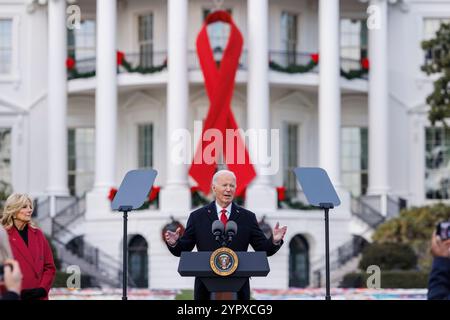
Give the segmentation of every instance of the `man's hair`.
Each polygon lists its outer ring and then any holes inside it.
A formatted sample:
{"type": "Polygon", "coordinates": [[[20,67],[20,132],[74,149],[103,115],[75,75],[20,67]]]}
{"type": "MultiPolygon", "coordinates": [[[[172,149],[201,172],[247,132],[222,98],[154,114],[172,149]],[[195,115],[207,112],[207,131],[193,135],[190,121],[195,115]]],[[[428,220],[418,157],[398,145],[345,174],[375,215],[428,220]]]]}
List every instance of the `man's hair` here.
{"type": "Polygon", "coordinates": [[[232,175],[236,183],[236,176],[233,171],[228,170],[224,169],[216,172],[213,177],[212,182],[213,185],[216,185],[217,181],[217,178],[222,175],[227,174],[228,174],[232,175]]]}

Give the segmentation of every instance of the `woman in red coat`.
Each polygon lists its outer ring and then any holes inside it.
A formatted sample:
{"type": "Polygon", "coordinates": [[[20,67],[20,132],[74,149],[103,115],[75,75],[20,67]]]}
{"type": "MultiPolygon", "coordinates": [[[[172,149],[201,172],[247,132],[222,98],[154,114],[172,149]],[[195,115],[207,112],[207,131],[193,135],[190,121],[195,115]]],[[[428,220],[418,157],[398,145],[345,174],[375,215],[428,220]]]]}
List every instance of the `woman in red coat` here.
{"type": "Polygon", "coordinates": [[[47,300],[49,291],[52,285],[55,275],[56,270],[51,249],[46,239],[41,230],[36,227],[31,220],[33,208],[31,199],[27,195],[21,194],[12,194],[6,201],[3,214],[1,219],[1,223],[7,230],[12,251],[14,257],[19,263],[23,275],[21,297],[24,300],[47,300]]]}

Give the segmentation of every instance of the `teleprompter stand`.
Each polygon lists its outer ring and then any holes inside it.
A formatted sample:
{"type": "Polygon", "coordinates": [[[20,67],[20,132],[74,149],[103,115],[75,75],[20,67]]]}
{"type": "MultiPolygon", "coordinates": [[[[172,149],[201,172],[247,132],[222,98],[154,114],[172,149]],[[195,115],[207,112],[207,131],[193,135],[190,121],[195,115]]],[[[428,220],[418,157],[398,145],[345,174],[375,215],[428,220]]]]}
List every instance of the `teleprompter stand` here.
{"type": "Polygon", "coordinates": [[[340,200],[325,170],[321,168],[310,168],[305,167],[293,169],[310,205],[322,208],[324,210],[325,218],[325,256],[326,264],[325,262],[326,274],[326,293],[325,300],[331,300],[330,289],[330,276],[329,253],[329,210],[340,205],[340,200]]]}
{"type": "Polygon", "coordinates": [[[141,170],[133,170],[128,172],[125,176],[112,202],[112,210],[116,210],[123,213],[123,276],[122,274],[123,282],[123,293],[122,300],[127,300],[128,260],[128,252],[127,227],[128,213],[135,209],[139,209],[145,202],[152,187],[158,171],[151,169],[143,169],[141,170]]]}

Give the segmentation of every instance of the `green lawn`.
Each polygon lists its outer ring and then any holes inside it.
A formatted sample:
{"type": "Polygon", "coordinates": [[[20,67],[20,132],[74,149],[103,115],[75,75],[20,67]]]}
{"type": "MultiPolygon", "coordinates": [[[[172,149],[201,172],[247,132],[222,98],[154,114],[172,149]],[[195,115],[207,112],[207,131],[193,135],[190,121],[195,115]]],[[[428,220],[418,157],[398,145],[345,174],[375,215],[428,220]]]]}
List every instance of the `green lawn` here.
{"type": "Polygon", "coordinates": [[[175,300],[193,300],[193,290],[191,289],[184,289],[180,291],[182,292],[176,295],[175,300]]]}

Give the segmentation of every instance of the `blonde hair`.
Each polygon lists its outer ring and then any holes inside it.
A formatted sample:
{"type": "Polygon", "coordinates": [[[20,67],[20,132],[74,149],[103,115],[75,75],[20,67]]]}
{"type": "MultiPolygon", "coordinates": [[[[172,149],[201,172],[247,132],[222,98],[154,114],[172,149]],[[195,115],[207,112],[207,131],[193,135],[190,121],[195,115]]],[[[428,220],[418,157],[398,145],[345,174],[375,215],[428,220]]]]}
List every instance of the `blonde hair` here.
{"type": "MultiPolygon", "coordinates": [[[[29,196],[25,194],[14,193],[9,196],[6,201],[4,207],[3,214],[1,217],[1,223],[7,230],[11,228],[14,224],[14,219],[16,215],[22,208],[28,204],[30,204],[32,211],[33,209],[33,202],[29,196]]],[[[28,224],[35,229],[36,227],[32,221],[28,224]]]]}
{"type": "Polygon", "coordinates": [[[9,240],[8,235],[5,229],[1,226],[0,227],[0,264],[3,264],[6,259],[8,259],[12,258],[12,255],[9,240]]]}

